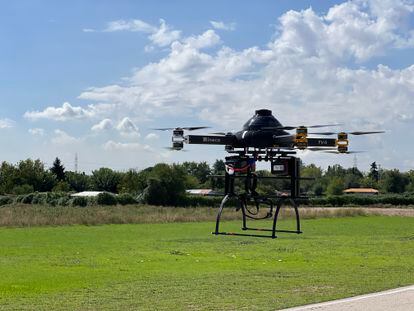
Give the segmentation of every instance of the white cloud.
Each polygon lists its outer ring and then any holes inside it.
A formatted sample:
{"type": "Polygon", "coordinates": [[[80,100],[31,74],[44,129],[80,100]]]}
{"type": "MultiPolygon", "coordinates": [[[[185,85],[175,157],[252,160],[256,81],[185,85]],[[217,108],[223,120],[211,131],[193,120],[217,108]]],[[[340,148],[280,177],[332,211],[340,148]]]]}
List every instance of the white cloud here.
{"type": "Polygon", "coordinates": [[[414,12],[414,6],[404,1],[349,1],[332,7],[325,16],[319,16],[310,8],[303,11],[290,11],[279,17],[280,27],[280,37],[270,45],[282,54],[291,53],[299,54],[303,57],[322,57],[327,59],[334,58],[340,61],[354,59],[359,62],[365,61],[375,56],[382,55],[390,48],[397,48],[408,45],[413,39],[413,33],[409,31],[400,31],[408,26],[407,18],[414,12]]]}
{"type": "Polygon", "coordinates": [[[83,28],[82,31],[86,33],[92,33],[97,31],[95,29],[87,28],[83,28]]]}
{"type": "Polygon", "coordinates": [[[143,145],[138,143],[125,143],[117,142],[110,140],[103,145],[103,148],[107,151],[129,151],[140,152],[144,151],[147,152],[151,152],[153,151],[151,147],[147,145],[143,145]]]}
{"type": "Polygon", "coordinates": [[[154,45],[161,47],[167,46],[181,37],[181,31],[175,30],[174,30],[168,25],[166,23],[163,19],[160,19],[160,27],[154,32],[149,36],[149,38],[154,45]]]}
{"type": "Polygon", "coordinates": [[[210,21],[210,23],[214,29],[220,30],[233,31],[236,29],[236,23],[225,23],[221,21],[210,21]]]}
{"type": "Polygon", "coordinates": [[[122,20],[112,21],[108,23],[108,24],[104,31],[107,32],[125,31],[140,32],[149,33],[153,33],[157,32],[157,28],[143,21],[138,19],[133,19],[135,20],[128,20],[130,21],[122,20]]]}
{"type": "Polygon", "coordinates": [[[126,117],[120,121],[116,128],[121,134],[122,135],[127,136],[138,137],[140,136],[138,128],[136,126],[129,118],[126,117]]]}
{"type": "Polygon", "coordinates": [[[145,139],[151,141],[159,139],[159,135],[155,133],[148,133],[150,134],[146,135],[145,139]]]}
{"type": "Polygon", "coordinates": [[[81,140],[72,136],[71,136],[64,131],[59,129],[58,129],[54,131],[55,135],[52,139],[52,143],[54,144],[61,145],[69,145],[77,143],[79,143],[81,140]]]}
{"type": "Polygon", "coordinates": [[[15,125],[15,121],[5,118],[7,119],[0,119],[0,129],[4,129],[13,128],[15,125]]]}
{"type": "MultiPolygon", "coordinates": [[[[166,24],[165,20],[161,19],[159,21],[160,25],[158,27],[149,24],[143,21],[138,19],[132,20],[121,20],[113,21],[109,22],[107,26],[104,31],[107,32],[128,31],[135,32],[140,32],[148,34],[148,38],[152,44],[159,47],[163,47],[167,46],[181,37],[181,31],[175,30],[170,26],[166,24]]],[[[149,45],[145,50],[150,50],[153,48],[149,45]]]]}
{"type": "Polygon", "coordinates": [[[41,111],[27,111],[24,115],[25,118],[35,121],[41,119],[47,119],[57,121],[65,121],[77,119],[93,118],[112,109],[113,105],[109,104],[90,105],[85,108],[78,106],[72,106],[69,102],[64,102],[61,107],[48,107],[41,111]]]}
{"type": "Polygon", "coordinates": [[[192,47],[196,49],[200,49],[214,46],[220,43],[220,37],[216,34],[214,30],[207,30],[202,34],[198,36],[193,36],[188,38],[184,40],[185,43],[192,47]]]}
{"type": "Polygon", "coordinates": [[[91,112],[81,107],[73,107],[70,103],[66,102],[60,107],[49,107],[42,111],[33,111],[25,113],[24,117],[32,120],[43,119],[49,119],[59,121],[64,121],[72,119],[77,119],[86,117],[91,115],[91,112]]]}
{"type": "Polygon", "coordinates": [[[113,128],[113,123],[111,119],[103,119],[103,120],[96,124],[92,126],[91,130],[96,132],[105,131],[109,130],[113,128]]]}
{"type": "Polygon", "coordinates": [[[40,128],[31,128],[33,129],[29,129],[28,131],[31,135],[36,136],[44,136],[45,134],[45,133],[44,129],[40,128]]]}

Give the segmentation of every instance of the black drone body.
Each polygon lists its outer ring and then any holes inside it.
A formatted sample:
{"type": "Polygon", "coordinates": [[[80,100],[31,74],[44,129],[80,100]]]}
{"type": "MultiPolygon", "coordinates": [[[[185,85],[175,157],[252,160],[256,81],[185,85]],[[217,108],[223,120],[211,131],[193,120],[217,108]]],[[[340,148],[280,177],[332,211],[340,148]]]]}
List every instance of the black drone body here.
{"type": "Polygon", "coordinates": [[[273,116],[271,110],[262,109],[256,111],[255,115],[248,120],[244,125],[242,130],[234,134],[234,141],[232,145],[237,148],[244,148],[249,147],[258,148],[278,147],[291,148],[293,147],[294,135],[290,134],[284,130],[278,128],[282,127],[281,123],[273,116]]]}
{"type": "Polygon", "coordinates": [[[262,109],[256,111],[255,115],[248,120],[243,126],[242,130],[234,133],[214,133],[211,135],[192,135],[186,136],[183,142],[186,142],[190,144],[211,144],[226,145],[227,149],[238,148],[272,148],[276,147],[283,148],[293,148],[295,135],[290,134],[281,128],[282,126],[280,122],[273,116],[270,110],[262,109]]]}

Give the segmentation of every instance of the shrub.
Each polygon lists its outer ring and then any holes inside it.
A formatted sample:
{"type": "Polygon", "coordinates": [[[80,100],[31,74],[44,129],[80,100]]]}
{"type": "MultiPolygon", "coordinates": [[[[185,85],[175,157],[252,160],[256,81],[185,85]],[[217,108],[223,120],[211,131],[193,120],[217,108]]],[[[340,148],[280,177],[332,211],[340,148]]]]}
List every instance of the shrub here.
{"type": "Polygon", "coordinates": [[[0,206],[7,205],[13,203],[13,199],[11,197],[7,196],[0,196],[0,206]]]}
{"type": "Polygon", "coordinates": [[[14,203],[21,203],[25,195],[17,195],[15,198],[14,203]]]}
{"type": "Polygon", "coordinates": [[[71,204],[72,206],[85,207],[88,205],[88,198],[86,197],[74,197],[72,200],[71,204]]]}
{"type": "Polygon", "coordinates": [[[48,204],[52,206],[62,205],[64,206],[68,205],[70,198],[69,194],[60,192],[49,192],[47,193],[46,194],[46,199],[45,197],[46,204],[48,204]]]}
{"type": "Polygon", "coordinates": [[[33,198],[32,200],[32,204],[47,204],[47,193],[35,193],[33,198]]]}
{"type": "Polygon", "coordinates": [[[125,193],[117,196],[117,202],[122,205],[135,204],[137,203],[137,201],[131,194],[125,193]]]}
{"type": "Polygon", "coordinates": [[[32,204],[32,201],[34,197],[34,194],[33,193],[29,193],[31,194],[24,195],[21,201],[21,203],[26,204],[32,204]]]}
{"type": "Polygon", "coordinates": [[[57,200],[57,205],[60,206],[69,206],[71,202],[71,200],[69,196],[63,196],[58,199],[57,200]]]}
{"type": "Polygon", "coordinates": [[[97,201],[97,197],[87,197],[87,204],[90,206],[96,206],[98,204],[97,201]]]}
{"type": "Polygon", "coordinates": [[[112,194],[107,192],[102,192],[104,193],[100,193],[97,197],[97,204],[100,205],[117,205],[117,200],[116,196],[112,194]]]}

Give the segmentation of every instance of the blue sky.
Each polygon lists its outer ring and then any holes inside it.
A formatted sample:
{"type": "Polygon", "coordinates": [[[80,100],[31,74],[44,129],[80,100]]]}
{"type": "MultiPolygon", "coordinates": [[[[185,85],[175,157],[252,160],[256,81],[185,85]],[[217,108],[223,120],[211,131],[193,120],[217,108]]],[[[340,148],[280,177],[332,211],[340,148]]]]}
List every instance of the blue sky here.
{"type": "MultiPolygon", "coordinates": [[[[1,1],[0,17],[0,144],[9,147],[2,150],[2,160],[14,162],[27,157],[40,158],[49,164],[55,156],[61,157],[69,169],[73,168],[74,154],[79,153],[80,168],[87,171],[103,165],[119,169],[140,168],[162,161],[204,160],[211,162],[225,155],[221,148],[190,147],[191,152],[177,154],[164,151],[161,147],[169,144],[169,134],[151,132],[150,127],[205,124],[220,130],[238,129],[257,107],[270,108],[281,122],[286,124],[317,123],[330,121],[345,123],[348,130],[386,129],[388,133],[380,137],[358,138],[351,142],[353,148],[370,151],[358,156],[359,167],[364,170],[374,160],[386,167],[396,167],[406,170],[414,168],[413,147],[404,143],[402,136],[413,130],[414,102],[414,6],[412,1],[358,1],[210,1],[206,2],[182,1],[1,1]]],[[[347,166],[352,165],[353,157],[322,156],[304,153],[303,160],[324,166],[338,162],[347,166]]]]}

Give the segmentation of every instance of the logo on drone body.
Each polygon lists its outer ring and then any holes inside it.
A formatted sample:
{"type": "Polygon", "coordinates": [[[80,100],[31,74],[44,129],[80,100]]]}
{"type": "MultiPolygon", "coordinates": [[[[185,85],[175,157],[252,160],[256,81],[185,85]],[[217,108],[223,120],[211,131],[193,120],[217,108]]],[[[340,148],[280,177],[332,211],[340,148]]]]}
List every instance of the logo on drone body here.
{"type": "Polygon", "coordinates": [[[203,137],[203,143],[220,143],[220,139],[218,138],[207,137],[203,137]]]}

